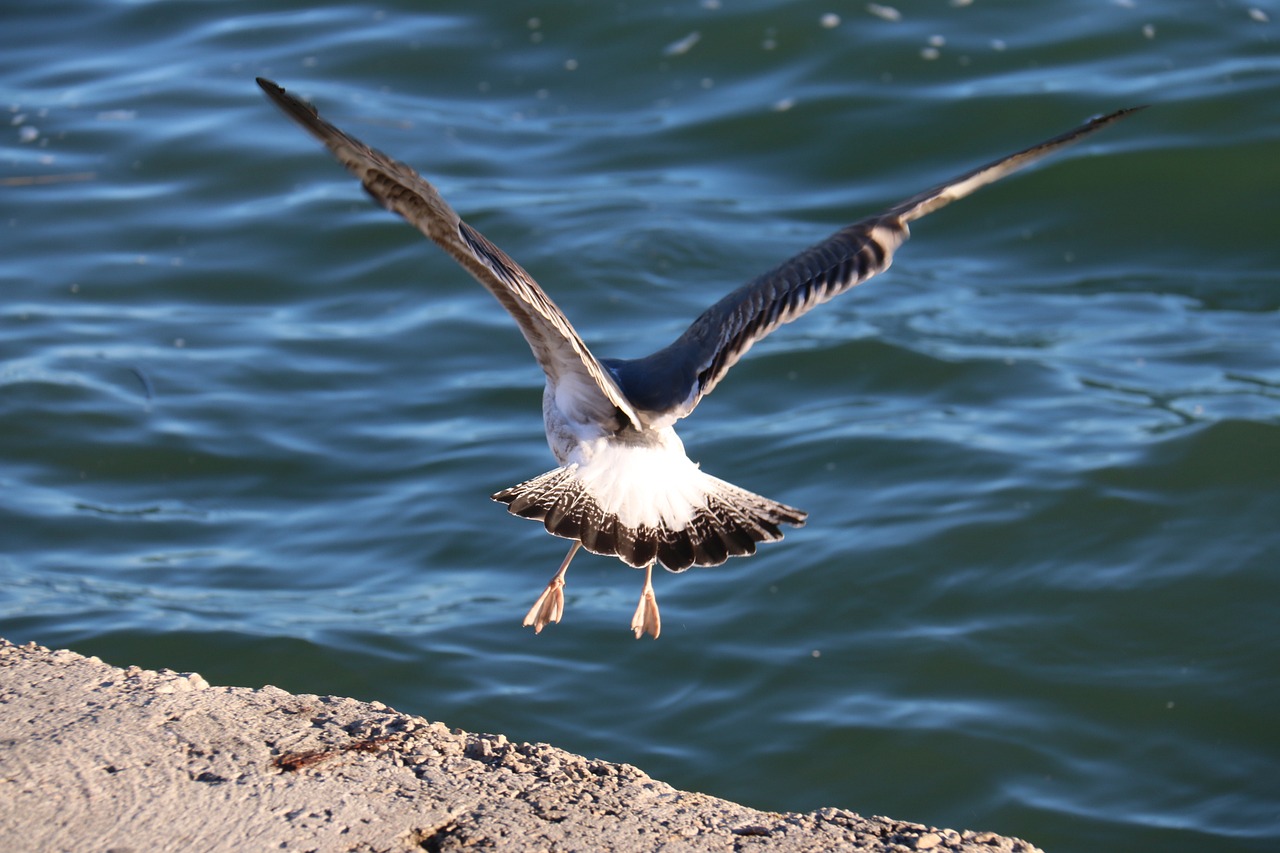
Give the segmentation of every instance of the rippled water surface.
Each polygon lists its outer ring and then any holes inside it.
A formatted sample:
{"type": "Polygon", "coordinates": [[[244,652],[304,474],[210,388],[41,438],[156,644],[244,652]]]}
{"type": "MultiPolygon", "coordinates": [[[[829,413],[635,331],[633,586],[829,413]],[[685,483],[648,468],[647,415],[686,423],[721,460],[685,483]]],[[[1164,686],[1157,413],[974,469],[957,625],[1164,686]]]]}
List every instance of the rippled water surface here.
{"type": "Polygon", "coordinates": [[[672,783],[776,810],[838,806],[941,825],[994,829],[1058,850],[1266,851],[1280,845],[1280,248],[1280,8],[1271,2],[902,1],[896,16],[855,3],[688,2],[368,4],[47,2],[8,11],[0,45],[0,635],[97,654],[110,662],[199,671],[214,682],[373,698],[450,724],[632,763],[672,783]],[[603,357],[646,354],[723,293],[836,228],[977,163],[1064,130],[1093,113],[1142,102],[1151,108],[1038,168],[919,222],[891,272],[768,338],[682,426],[686,446],[707,471],[811,512],[810,524],[749,560],[657,579],[663,638],[636,642],[626,629],[642,579],[613,559],[581,556],[571,572],[566,620],[535,637],[518,622],[563,555],[563,544],[490,502],[488,494],[553,467],[540,428],[541,375],[508,317],[440,252],[366,198],[345,172],[259,95],[252,77],[266,75],[316,102],[330,119],[429,174],[460,212],[534,273],[603,357]]]}

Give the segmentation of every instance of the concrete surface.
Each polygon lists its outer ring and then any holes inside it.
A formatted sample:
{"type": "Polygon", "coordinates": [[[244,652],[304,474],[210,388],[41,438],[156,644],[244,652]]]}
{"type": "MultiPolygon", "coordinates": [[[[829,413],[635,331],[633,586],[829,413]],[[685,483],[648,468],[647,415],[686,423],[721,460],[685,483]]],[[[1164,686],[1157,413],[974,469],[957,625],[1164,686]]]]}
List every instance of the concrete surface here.
{"type": "Polygon", "coordinates": [[[212,687],[198,674],[116,668],[91,657],[0,640],[0,849],[8,851],[452,851],[472,848],[505,851],[905,851],[1037,851],[1025,842],[988,833],[939,829],[831,808],[806,814],[761,812],[706,795],[679,791],[631,766],[586,758],[543,744],[512,743],[502,735],[474,735],[373,703],[335,697],[290,694],[277,688],[212,687]]]}

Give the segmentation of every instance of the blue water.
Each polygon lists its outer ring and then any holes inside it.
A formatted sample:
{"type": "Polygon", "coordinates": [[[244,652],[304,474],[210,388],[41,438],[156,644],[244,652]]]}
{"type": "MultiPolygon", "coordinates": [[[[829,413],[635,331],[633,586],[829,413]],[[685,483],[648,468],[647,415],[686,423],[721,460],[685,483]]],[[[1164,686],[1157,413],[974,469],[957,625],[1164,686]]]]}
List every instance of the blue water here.
{"type": "Polygon", "coordinates": [[[0,635],[96,654],[111,662],[199,671],[213,682],[359,696],[459,726],[633,763],[667,782],[779,811],[835,806],[940,825],[998,830],[1055,850],[1253,851],[1280,847],[1280,248],[1280,8],[1273,2],[901,2],[894,22],[852,4],[691,2],[676,4],[377,4],[49,2],[7,10],[0,37],[0,635]],[[637,643],[626,629],[642,579],[612,559],[580,556],[570,573],[565,621],[535,637],[518,622],[563,556],[564,544],[489,501],[488,494],[553,467],[540,428],[541,375],[508,317],[440,252],[366,198],[349,177],[259,95],[253,76],[265,75],[315,101],[331,120],[427,173],[460,212],[537,276],[600,356],[638,356],[669,340],[718,296],[842,225],[984,160],[1059,132],[1094,113],[1142,102],[1153,107],[1041,167],[919,222],[891,271],[760,343],[681,427],[686,446],[707,471],[812,513],[809,525],[750,559],[656,580],[664,635],[637,643]]]}

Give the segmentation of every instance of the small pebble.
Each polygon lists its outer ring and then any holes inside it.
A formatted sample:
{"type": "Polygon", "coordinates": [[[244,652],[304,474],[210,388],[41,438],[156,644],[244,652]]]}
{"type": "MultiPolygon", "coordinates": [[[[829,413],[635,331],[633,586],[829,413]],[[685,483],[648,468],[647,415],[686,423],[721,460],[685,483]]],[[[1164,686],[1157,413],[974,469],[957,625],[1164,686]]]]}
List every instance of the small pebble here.
{"type": "Polygon", "coordinates": [[[922,850],[932,849],[942,843],[942,839],[939,834],[932,832],[928,832],[918,837],[915,842],[915,849],[922,850]]]}

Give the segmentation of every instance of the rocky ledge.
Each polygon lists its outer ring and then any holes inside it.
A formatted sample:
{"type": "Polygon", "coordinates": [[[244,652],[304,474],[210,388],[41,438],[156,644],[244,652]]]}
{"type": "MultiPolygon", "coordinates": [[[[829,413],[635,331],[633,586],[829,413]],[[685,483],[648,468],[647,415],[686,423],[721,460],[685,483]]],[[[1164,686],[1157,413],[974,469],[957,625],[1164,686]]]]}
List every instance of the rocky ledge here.
{"type": "Polygon", "coordinates": [[[508,851],[823,851],[1037,851],[1026,842],[989,833],[940,829],[831,808],[805,814],[761,812],[706,795],[677,790],[634,767],[575,755],[545,744],[513,743],[502,735],[471,734],[373,703],[328,696],[294,695],[276,688],[211,687],[199,674],[112,667],[93,657],[0,640],[0,850],[168,850],[449,851],[473,848],[508,851]]]}

